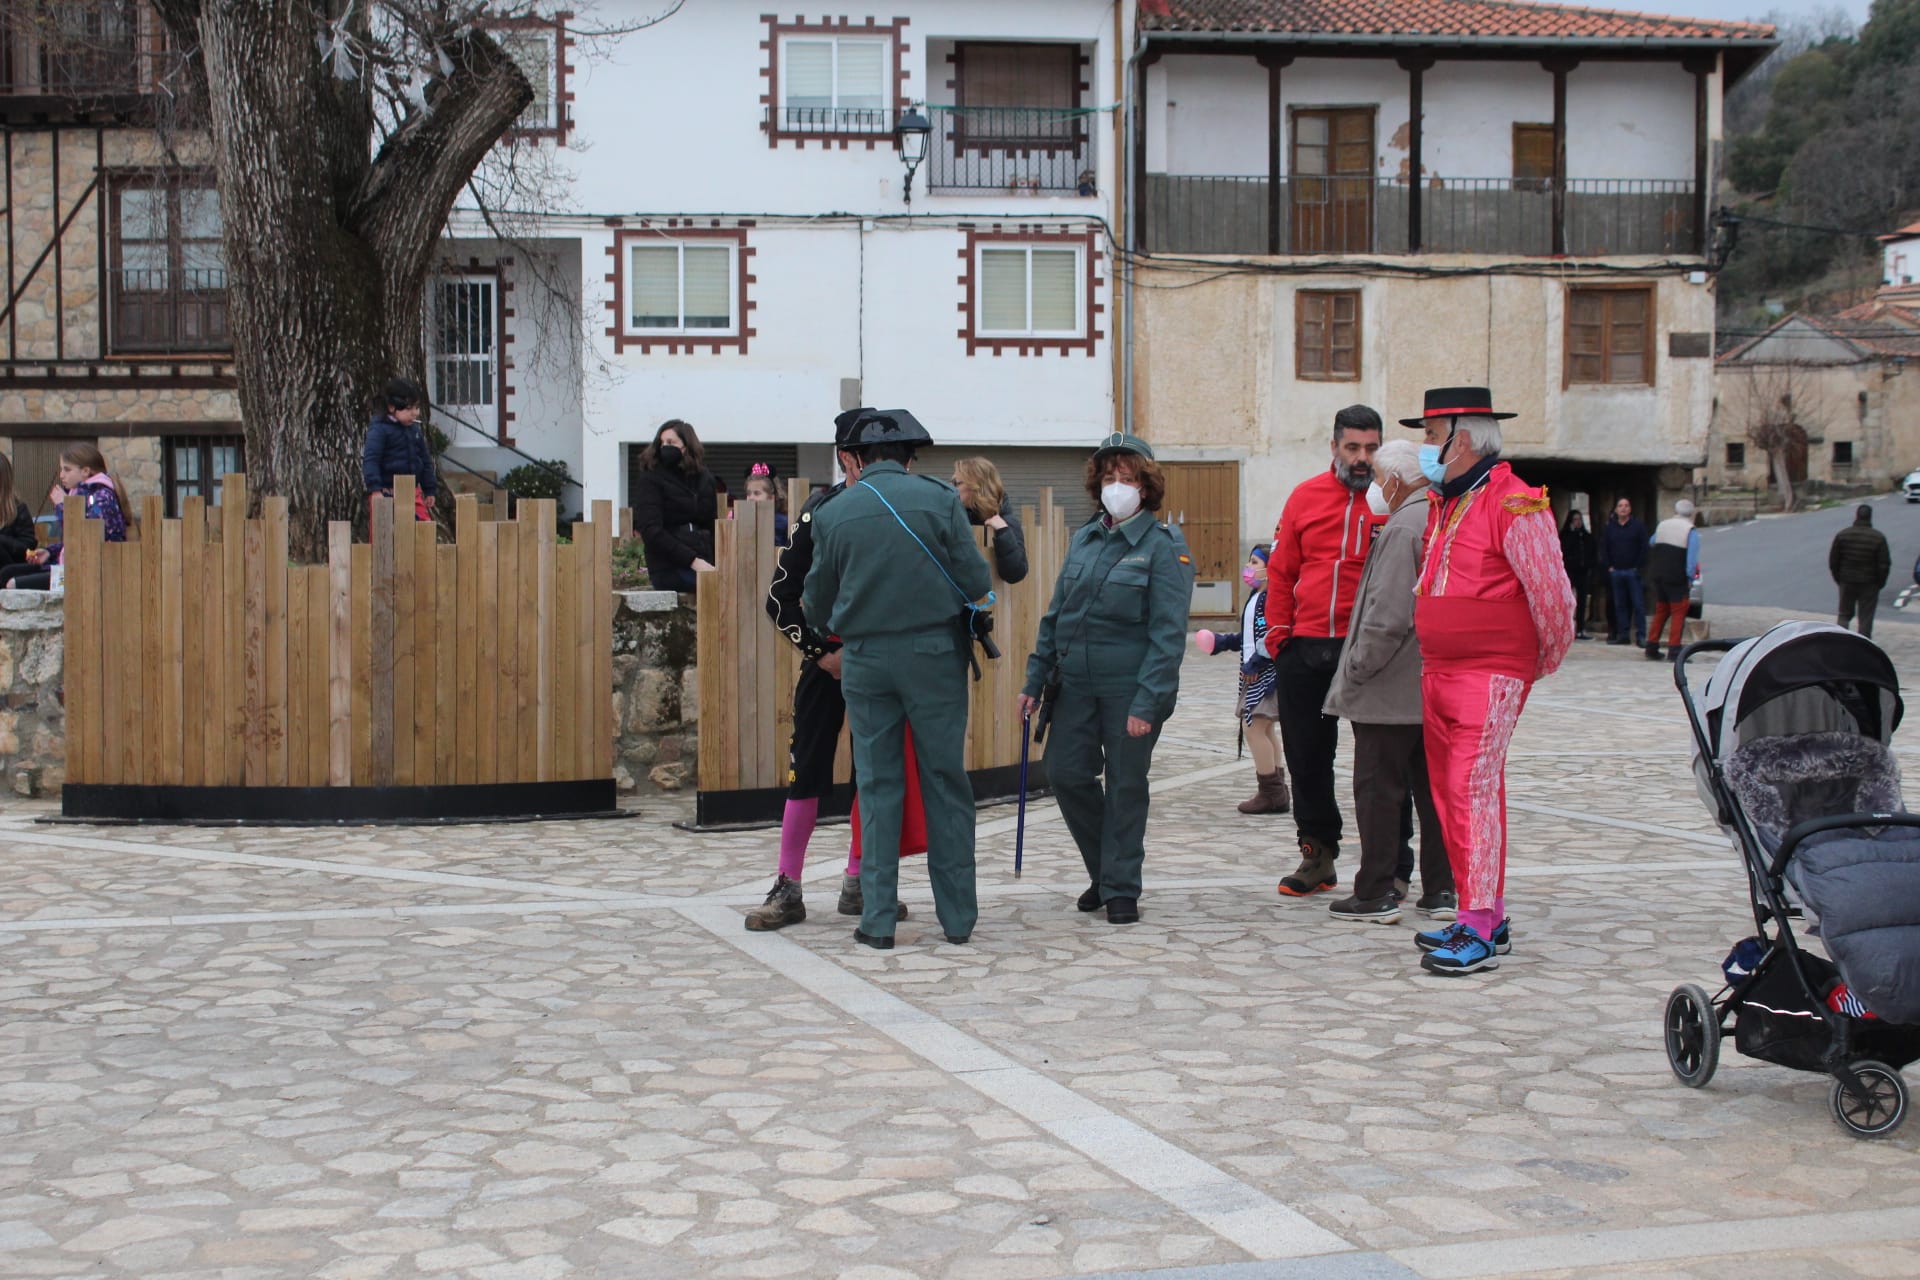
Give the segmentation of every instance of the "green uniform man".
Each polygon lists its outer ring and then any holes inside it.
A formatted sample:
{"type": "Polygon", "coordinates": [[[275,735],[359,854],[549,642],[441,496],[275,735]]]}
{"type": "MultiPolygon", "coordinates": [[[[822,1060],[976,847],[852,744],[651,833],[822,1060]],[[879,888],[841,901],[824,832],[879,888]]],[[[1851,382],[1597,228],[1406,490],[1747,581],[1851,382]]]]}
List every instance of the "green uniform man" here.
{"type": "Polygon", "coordinates": [[[1088,491],[1102,511],[1074,533],[1030,660],[1020,710],[1031,715],[1046,684],[1059,682],[1044,759],[1064,822],[1083,856],[1091,884],[1077,903],[1082,912],[1105,907],[1111,924],[1137,922],[1149,802],[1147,779],[1154,745],[1175,704],[1194,579],[1191,556],[1179,531],[1156,520],[1166,483],[1145,440],[1118,432],[1102,440],[1088,472],[1088,491]]]}
{"type": "Polygon", "coordinates": [[[861,459],[860,478],[832,502],[818,507],[812,524],[815,556],[801,595],[808,624],[843,641],[842,688],[847,706],[863,827],[861,881],[864,908],[855,941],[882,950],[894,946],[900,837],[905,790],[903,728],[911,726],[919,768],[928,839],[928,869],[941,926],[950,944],[968,942],[976,920],[974,799],[962,758],[968,717],[969,607],[990,603],[991,577],[955,489],[941,480],[908,473],[916,448],[933,443],[925,428],[905,410],[873,410],[860,425],[854,446],[861,459]]]}

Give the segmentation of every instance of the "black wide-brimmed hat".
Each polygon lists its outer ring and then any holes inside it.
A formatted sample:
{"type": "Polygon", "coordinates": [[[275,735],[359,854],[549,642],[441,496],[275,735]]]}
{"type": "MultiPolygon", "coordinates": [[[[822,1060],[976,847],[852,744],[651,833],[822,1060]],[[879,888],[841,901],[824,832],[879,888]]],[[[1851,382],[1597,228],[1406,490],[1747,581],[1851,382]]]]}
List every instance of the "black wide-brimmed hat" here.
{"type": "Polygon", "coordinates": [[[1424,427],[1428,421],[1438,418],[1451,418],[1464,416],[1485,417],[1501,420],[1515,418],[1518,414],[1493,411],[1490,391],[1486,387],[1457,386],[1430,389],[1425,393],[1423,414],[1419,417],[1399,419],[1402,425],[1415,428],[1424,427]]]}

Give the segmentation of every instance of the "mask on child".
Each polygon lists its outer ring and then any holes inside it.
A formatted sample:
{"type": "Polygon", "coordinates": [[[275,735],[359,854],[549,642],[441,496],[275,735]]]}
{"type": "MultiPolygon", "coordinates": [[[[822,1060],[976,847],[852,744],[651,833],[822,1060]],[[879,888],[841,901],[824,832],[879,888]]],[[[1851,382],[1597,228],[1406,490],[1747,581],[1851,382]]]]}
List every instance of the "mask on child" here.
{"type": "Polygon", "coordinates": [[[1259,566],[1248,565],[1244,567],[1242,572],[1243,582],[1249,587],[1256,588],[1262,586],[1266,578],[1266,570],[1259,566]]]}
{"type": "Polygon", "coordinates": [[[1371,511],[1378,516],[1388,516],[1392,510],[1382,487],[1378,482],[1374,481],[1369,484],[1366,493],[1367,502],[1371,511]]]}
{"type": "Polygon", "coordinates": [[[1120,481],[1114,481],[1102,486],[1101,493],[1102,503],[1115,522],[1124,521],[1136,513],[1142,504],[1139,486],[1120,481]]]}

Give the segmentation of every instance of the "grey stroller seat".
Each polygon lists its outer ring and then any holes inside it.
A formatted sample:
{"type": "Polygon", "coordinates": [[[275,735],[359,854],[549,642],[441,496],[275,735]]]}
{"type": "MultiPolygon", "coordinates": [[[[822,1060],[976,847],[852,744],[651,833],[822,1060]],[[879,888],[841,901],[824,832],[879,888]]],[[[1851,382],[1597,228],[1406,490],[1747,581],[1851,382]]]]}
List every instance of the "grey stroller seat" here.
{"type": "Polygon", "coordinates": [[[1757,834],[1770,852],[1778,848],[1784,833],[1796,823],[1813,818],[1859,813],[1896,812],[1903,810],[1899,768],[1889,748],[1856,732],[1818,732],[1760,738],[1736,750],[1725,765],[1725,778],[1757,834]]]}

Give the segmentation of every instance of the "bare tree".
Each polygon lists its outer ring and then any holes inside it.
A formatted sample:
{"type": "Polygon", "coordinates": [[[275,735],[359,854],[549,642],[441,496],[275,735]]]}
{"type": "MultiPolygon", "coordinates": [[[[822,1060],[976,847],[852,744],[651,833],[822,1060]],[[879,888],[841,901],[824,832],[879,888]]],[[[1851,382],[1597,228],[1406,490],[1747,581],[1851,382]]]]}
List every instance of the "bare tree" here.
{"type": "Polygon", "coordinates": [[[1732,367],[1745,375],[1740,415],[1748,442],[1766,454],[1769,471],[1784,511],[1793,511],[1797,503],[1791,460],[1796,451],[1803,460],[1810,436],[1820,435],[1826,419],[1825,398],[1813,371],[1820,366],[1804,362],[1785,361],[1732,367]]]}

